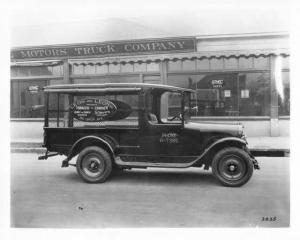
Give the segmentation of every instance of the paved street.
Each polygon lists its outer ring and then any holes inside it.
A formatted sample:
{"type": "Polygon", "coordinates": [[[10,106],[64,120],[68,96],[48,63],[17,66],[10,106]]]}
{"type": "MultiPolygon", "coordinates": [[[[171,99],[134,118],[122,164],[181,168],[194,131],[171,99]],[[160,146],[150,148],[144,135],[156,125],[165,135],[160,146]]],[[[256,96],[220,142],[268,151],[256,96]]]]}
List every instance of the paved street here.
{"type": "Polygon", "coordinates": [[[127,171],[111,178],[105,184],[86,184],[78,176],[74,167],[60,168],[62,157],[56,157],[50,158],[46,161],[37,161],[37,154],[16,153],[11,155],[11,215],[12,227],[64,227],[68,228],[81,227],[85,228],[112,227],[256,227],[287,227],[289,223],[289,158],[258,158],[262,170],[254,172],[252,179],[245,185],[239,188],[230,188],[221,186],[213,177],[210,171],[206,171],[194,168],[177,170],[171,169],[155,169],[127,171]],[[272,217],[274,221],[262,221],[264,217],[272,217]]]}

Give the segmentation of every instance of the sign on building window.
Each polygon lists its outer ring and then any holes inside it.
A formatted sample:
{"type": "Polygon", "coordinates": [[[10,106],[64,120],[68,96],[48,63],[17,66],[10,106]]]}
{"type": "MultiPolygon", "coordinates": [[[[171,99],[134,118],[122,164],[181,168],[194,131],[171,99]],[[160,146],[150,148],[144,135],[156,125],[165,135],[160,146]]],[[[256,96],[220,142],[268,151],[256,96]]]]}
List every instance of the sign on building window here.
{"type": "Polygon", "coordinates": [[[245,89],[241,90],[241,98],[249,98],[249,90],[248,89],[245,89]]]}
{"type": "Polygon", "coordinates": [[[224,85],[224,80],[222,79],[215,79],[211,80],[212,89],[213,88],[222,88],[224,85]]]}

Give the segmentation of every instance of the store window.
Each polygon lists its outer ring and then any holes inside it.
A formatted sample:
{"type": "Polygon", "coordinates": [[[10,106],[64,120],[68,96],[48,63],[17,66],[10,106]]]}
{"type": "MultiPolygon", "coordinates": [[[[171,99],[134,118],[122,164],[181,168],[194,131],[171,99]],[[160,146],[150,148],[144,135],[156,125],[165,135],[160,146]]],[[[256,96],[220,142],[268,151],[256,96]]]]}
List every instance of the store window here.
{"type": "Polygon", "coordinates": [[[134,71],[133,66],[133,64],[129,63],[125,63],[127,64],[121,64],[121,72],[128,73],[133,72],[134,71]]]}
{"type": "Polygon", "coordinates": [[[232,57],[228,59],[224,59],[224,68],[227,69],[237,69],[238,67],[238,59],[233,57],[232,57]]]}
{"type": "Polygon", "coordinates": [[[84,65],[81,64],[77,65],[74,64],[72,67],[72,73],[75,74],[81,75],[84,74],[84,65]]]}
{"type": "Polygon", "coordinates": [[[96,68],[96,74],[107,74],[108,72],[108,65],[106,64],[98,65],[97,63],[96,68]]]}
{"type": "Polygon", "coordinates": [[[119,73],[121,69],[121,68],[120,64],[109,64],[108,67],[109,73],[119,73]]]}
{"type": "Polygon", "coordinates": [[[134,72],[146,72],[146,63],[134,63],[134,72]]]}
{"type": "Polygon", "coordinates": [[[191,75],[168,75],[168,84],[196,90],[196,94],[193,95],[192,100],[192,104],[198,107],[198,112],[193,114],[196,116],[269,116],[270,106],[270,77],[268,73],[248,73],[240,75],[239,73],[226,73],[218,72],[220,73],[215,73],[191,75]]]}
{"type": "Polygon", "coordinates": [[[213,59],[210,59],[210,69],[215,70],[219,70],[224,68],[223,62],[223,58],[219,59],[215,58],[211,58],[213,59]]]}
{"type": "Polygon", "coordinates": [[[259,69],[269,69],[269,58],[268,58],[261,56],[262,57],[257,57],[253,59],[254,68],[259,69]]]}
{"type": "Polygon", "coordinates": [[[20,77],[39,76],[62,76],[63,74],[63,69],[62,65],[55,65],[51,66],[12,66],[11,69],[11,77],[16,77],[16,78],[20,77]]]}
{"type": "Polygon", "coordinates": [[[280,91],[278,93],[278,98],[279,112],[279,116],[289,116],[290,114],[290,87],[289,72],[282,72],[282,87],[280,91]]]}
{"type": "Polygon", "coordinates": [[[197,59],[196,62],[196,69],[199,70],[209,70],[210,68],[210,66],[209,59],[200,59],[202,60],[197,59]]]}
{"type": "Polygon", "coordinates": [[[96,70],[96,68],[94,64],[87,64],[84,68],[84,73],[87,74],[95,74],[96,70]]]}
{"type": "Polygon", "coordinates": [[[139,75],[134,75],[132,76],[102,76],[98,78],[93,78],[79,79],[73,78],[73,83],[76,84],[93,84],[112,83],[136,83],[141,82],[139,75]]]}
{"type": "Polygon", "coordinates": [[[11,105],[10,114],[11,118],[42,118],[44,115],[44,95],[41,89],[45,86],[48,85],[48,81],[40,80],[33,80],[29,81],[11,81],[11,105]]]}
{"type": "Polygon", "coordinates": [[[240,57],[238,60],[238,65],[239,69],[252,69],[254,67],[253,58],[254,57],[240,57]]]}
{"type": "Polygon", "coordinates": [[[147,72],[158,72],[159,70],[159,63],[155,62],[149,62],[151,63],[147,63],[146,68],[147,72]]]}
{"type": "Polygon", "coordinates": [[[182,61],[180,60],[176,60],[178,61],[169,61],[168,64],[168,71],[181,71],[182,69],[182,61]]]}
{"type": "Polygon", "coordinates": [[[72,67],[72,74],[75,75],[93,75],[97,74],[102,75],[120,73],[130,73],[137,72],[135,73],[148,72],[159,72],[159,69],[160,63],[156,62],[151,62],[147,63],[121,63],[99,64],[74,64],[70,67],[72,67]]]}
{"type": "Polygon", "coordinates": [[[246,73],[244,74],[239,74],[238,79],[239,99],[239,116],[269,116],[270,114],[270,73],[246,73]]]}
{"type": "Polygon", "coordinates": [[[184,60],[182,63],[182,69],[184,70],[191,71],[195,71],[196,67],[196,61],[194,60],[184,60]]]}

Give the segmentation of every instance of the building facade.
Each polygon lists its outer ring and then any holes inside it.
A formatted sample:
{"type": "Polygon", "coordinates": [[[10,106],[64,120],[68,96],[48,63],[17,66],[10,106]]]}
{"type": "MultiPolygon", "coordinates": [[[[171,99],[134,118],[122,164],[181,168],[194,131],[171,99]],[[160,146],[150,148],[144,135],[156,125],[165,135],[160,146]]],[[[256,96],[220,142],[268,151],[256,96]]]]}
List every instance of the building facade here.
{"type": "Polygon", "coordinates": [[[98,83],[115,82],[136,82],[164,84],[194,89],[193,103],[199,107],[192,117],[194,121],[238,121],[244,123],[247,136],[284,136],[289,135],[290,103],[289,55],[289,36],[285,33],[261,33],[259,34],[224,35],[132,40],[112,42],[42,46],[11,49],[11,116],[12,138],[38,138],[42,136],[44,98],[41,90],[43,86],[54,84],[98,83]]]}

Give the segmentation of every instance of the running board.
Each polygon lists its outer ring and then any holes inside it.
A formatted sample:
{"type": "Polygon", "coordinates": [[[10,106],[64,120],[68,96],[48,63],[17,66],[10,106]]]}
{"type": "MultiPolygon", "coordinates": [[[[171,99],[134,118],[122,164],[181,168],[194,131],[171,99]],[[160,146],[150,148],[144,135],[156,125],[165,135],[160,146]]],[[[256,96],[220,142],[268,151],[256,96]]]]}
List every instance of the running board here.
{"type": "Polygon", "coordinates": [[[151,167],[168,168],[186,168],[191,167],[194,163],[194,161],[189,163],[160,163],[142,162],[124,162],[120,157],[116,157],[115,159],[115,163],[120,166],[129,167],[151,167]]]}

